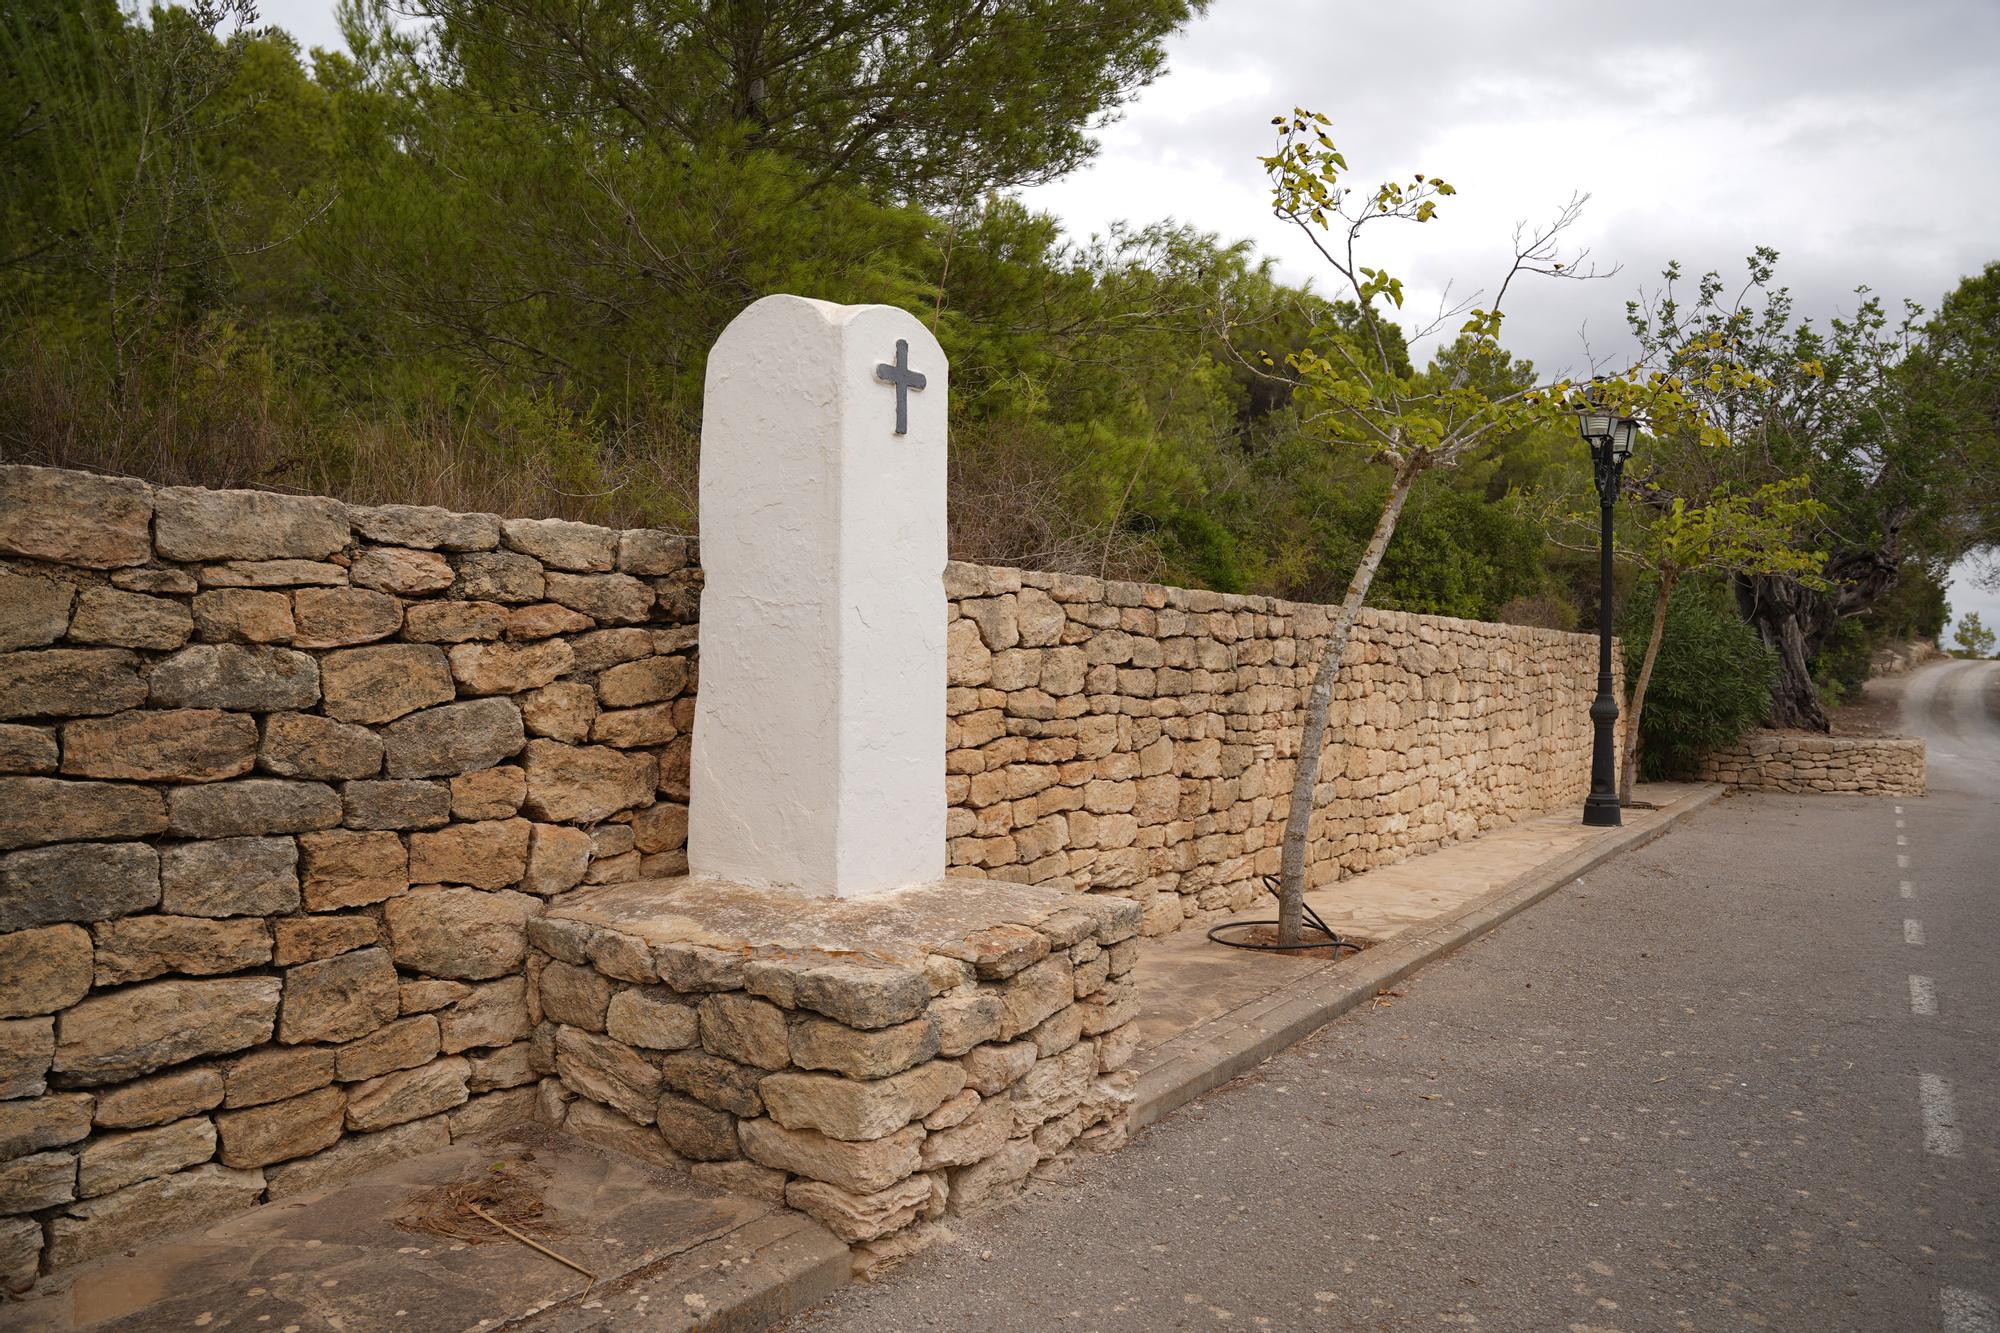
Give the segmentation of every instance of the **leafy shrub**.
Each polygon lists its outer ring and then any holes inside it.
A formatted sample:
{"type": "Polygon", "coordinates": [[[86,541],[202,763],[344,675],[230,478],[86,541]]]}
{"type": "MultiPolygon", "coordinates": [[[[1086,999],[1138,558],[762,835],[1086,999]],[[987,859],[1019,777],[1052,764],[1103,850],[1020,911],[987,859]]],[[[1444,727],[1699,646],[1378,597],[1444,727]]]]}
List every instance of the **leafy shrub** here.
{"type": "MultiPolygon", "coordinates": [[[[1756,631],[1737,616],[1725,589],[1713,583],[1691,582],[1678,586],[1669,602],[1661,648],[1649,685],[1642,722],[1642,773],[1649,778],[1682,776],[1691,771],[1700,750],[1730,743],[1766,719],[1777,665],[1777,655],[1763,644],[1756,631]]],[[[1636,678],[1649,635],[1654,585],[1643,582],[1626,604],[1621,631],[1628,681],[1636,678]]]]}

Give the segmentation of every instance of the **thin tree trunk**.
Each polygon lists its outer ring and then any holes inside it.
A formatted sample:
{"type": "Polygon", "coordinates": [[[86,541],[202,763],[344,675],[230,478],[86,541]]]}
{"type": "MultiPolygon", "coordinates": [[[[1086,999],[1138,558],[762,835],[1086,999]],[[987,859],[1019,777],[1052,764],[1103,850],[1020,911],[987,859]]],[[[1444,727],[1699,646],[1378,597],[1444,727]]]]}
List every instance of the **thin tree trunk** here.
{"type": "Polygon", "coordinates": [[[1636,770],[1641,748],[1641,725],[1646,694],[1659,651],[1669,602],[1676,580],[1664,576],[1660,582],[1653,611],[1650,634],[1636,681],[1628,714],[1624,760],[1621,770],[1619,797],[1622,806],[1631,802],[1636,779],[1636,770]]]}
{"type": "Polygon", "coordinates": [[[1398,465],[1372,537],[1359,562],[1330,627],[1327,643],[1308,697],[1282,847],[1280,875],[1279,943],[1300,943],[1305,887],[1307,841],[1333,683],[1338,673],[1356,619],[1394,531],[1417,469],[1405,462],[1398,465]]]}

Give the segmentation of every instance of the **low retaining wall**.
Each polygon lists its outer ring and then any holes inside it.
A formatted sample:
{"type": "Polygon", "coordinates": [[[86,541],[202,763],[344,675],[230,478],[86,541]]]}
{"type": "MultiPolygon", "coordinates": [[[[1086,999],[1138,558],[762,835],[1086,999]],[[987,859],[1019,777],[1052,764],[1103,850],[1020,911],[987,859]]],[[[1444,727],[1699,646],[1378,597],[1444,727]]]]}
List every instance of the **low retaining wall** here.
{"type": "Polygon", "coordinates": [[[1922,739],[1899,737],[1839,737],[1802,733],[1763,733],[1754,733],[1735,744],[1704,753],[1696,776],[1746,790],[1800,793],[1835,793],[1876,795],[1922,795],[1925,789],[1926,751],[1922,739]]]}

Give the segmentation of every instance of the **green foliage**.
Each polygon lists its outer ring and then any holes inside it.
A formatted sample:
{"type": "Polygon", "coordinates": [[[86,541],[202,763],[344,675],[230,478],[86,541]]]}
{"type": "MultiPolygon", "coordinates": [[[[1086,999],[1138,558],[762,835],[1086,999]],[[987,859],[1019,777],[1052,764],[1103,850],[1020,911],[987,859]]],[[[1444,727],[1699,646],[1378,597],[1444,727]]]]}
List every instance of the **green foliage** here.
{"type": "MultiPolygon", "coordinates": [[[[1643,719],[1642,765],[1646,778],[1686,776],[1701,750],[1730,743],[1766,719],[1777,657],[1733,611],[1726,589],[1711,580],[1691,580],[1676,587],[1669,601],[1660,650],[1654,668],[1643,719]]],[[[1629,599],[1620,627],[1628,678],[1637,672],[1648,641],[1653,600],[1651,585],[1642,584],[1639,594],[1629,599]]]]}
{"type": "Polygon", "coordinates": [[[1959,655],[1974,658],[1985,658],[1993,656],[1996,643],[1996,633],[1986,627],[1978,613],[1972,611],[1961,618],[1955,630],[1954,641],[1959,655]]]}

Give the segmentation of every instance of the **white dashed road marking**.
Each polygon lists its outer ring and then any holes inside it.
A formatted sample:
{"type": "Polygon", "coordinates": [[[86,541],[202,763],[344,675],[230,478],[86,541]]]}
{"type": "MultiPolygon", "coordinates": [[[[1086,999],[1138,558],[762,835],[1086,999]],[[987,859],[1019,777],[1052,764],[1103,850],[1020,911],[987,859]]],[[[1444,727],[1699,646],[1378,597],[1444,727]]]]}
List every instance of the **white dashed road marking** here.
{"type": "Polygon", "coordinates": [[[1899,833],[1896,837],[1896,846],[1907,846],[1907,837],[1899,833]]]}
{"type": "Polygon", "coordinates": [[[1909,864],[1909,858],[1907,854],[1898,854],[1896,860],[1898,868],[1908,868],[1909,864]]]}
{"type": "Polygon", "coordinates": [[[1921,921],[1905,918],[1903,925],[1903,931],[1906,944],[1920,946],[1925,943],[1924,929],[1921,921]]]}
{"type": "Polygon", "coordinates": [[[1912,974],[1909,978],[1910,1002],[1913,1013],[1919,1016],[1934,1016],[1938,1013],[1936,989],[1933,979],[1926,976],[1912,974]]]}
{"type": "Polygon", "coordinates": [[[1903,879],[1899,884],[1899,894],[1904,899],[1913,899],[1916,895],[1913,881],[1903,879]]]}
{"type": "Polygon", "coordinates": [[[1924,1073],[1919,1078],[1920,1109],[1923,1125],[1925,1150],[1934,1155],[1955,1158],[1963,1155],[1963,1135],[1957,1124],[1951,1085],[1939,1075],[1924,1073]]]}
{"type": "Polygon", "coordinates": [[[1940,1295],[1943,1333],[2000,1333],[2000,1307],[1979,1293],[1960,1287],[1945,1287],[1940,1295]]]}

